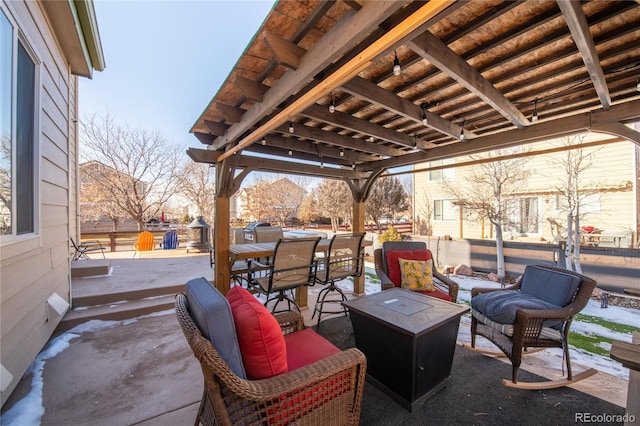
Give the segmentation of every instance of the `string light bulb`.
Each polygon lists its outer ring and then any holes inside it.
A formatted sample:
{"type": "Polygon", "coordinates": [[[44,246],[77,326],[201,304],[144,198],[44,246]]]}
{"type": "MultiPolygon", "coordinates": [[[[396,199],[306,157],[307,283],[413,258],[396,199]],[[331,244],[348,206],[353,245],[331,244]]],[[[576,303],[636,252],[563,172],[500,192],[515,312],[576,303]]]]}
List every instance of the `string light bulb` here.
{"type": "Polygon", "coordinates": [[[344,151],[341,147],[340,154],[339,153],[340,157],[343,157],[344,155],[344,151]]]}
{"type": "Polygon", "coordinates": [[[292,156],[292,150],[289,150],[288,153],[289,156],[292,156]]]}
{"type": "Polygon", "coordinates": [[[636,88],[639,93],[640,91],[640,79],[638,79],[637,82],[636,88]]]}
{"type": "Polygon", "coordinates": [[[352,169],[355,170],[356,166],[354,161],[352,164],[352,169]]]}
{"type": "Polygon", "coordinates": [[[427,126],[428,122],[425,109],[425,105],[423,103],[422,108],[422,124],[425,126],[427,126]]]}
{"type": "Polygon", "coordinates": [[[289,126],[288,130],[290,134],[293,134],[295,131],[295,129],[292,121],[290,119],[289,126]]]}
{"type": "Polygon", "coordinates": [[[393,73],[395,76],[399,76],[401,73],[401,67],[400,62],[397,55],[397,53],[394,49],[394,54],[393,69],[393,73]]]}
{"type": "Polygon", "coordinates": [[[333,94],[331,92],[331,100],[328,109],[330,113],[334,113],[335,111],[335,103],[333,98],[333,94]]]}
{"type": "Polygon", "coordinates": [[[263,146],[266,145],[266,138],[262,138],[261,143],[263,146]]]}
{"type": "Polygon", "coordinates": [[[459,137],[460,140],[463,141],[465,140],[465,135],[464,130],[465,120],[463,120],[461,128],[461,131],[459,137]]]}
{"type": "Polygon", "coordinates": [[[537,105],[538,99],[536,98],[534,102],[534,109],[531,120],[535,124],[538,120],[539,119],[537,111],[537,105]]]}

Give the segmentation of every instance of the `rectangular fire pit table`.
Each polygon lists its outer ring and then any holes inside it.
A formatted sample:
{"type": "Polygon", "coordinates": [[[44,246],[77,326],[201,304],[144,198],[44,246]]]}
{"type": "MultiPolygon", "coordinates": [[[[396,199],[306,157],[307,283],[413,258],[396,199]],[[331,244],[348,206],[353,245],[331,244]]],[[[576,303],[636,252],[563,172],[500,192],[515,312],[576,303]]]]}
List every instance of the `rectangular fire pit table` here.
{"type": "Polygon", "coordinates": [[[367,356],[367,379],[394,399],[407,410],[411,411],[437,392],[445,385],[450,376],[456,343],[460,317],[470,309],[466,306],[455,304],[419,294],[408,290],[398,288],[384,291],[367,296],[343,302],[350,312],[356,346],[367,356]]]}

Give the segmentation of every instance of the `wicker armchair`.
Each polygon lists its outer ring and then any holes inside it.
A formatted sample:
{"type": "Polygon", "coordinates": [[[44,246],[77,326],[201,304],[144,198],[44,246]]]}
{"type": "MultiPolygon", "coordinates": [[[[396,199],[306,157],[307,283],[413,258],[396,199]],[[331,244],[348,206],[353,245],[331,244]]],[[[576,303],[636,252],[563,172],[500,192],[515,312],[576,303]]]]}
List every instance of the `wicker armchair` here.
{"type": "MultiPolygon", "coordinates": [[[[366,358],[358,349],[351,348],[305,366],[271,378],[259,380],[248,380],[237,376],[208,339],[203,336],[190,314],[186,294],[177,294],[176,299],[176,314],[185,336],[196,358],[200,362],[204,378],[204,390],[195,425],[276,424],[357,425],[359,421],[366,368],[366,358]]],[[[303,318],[298,312],[288,312],[275,315],[285,335],[304,329],[303,318]]]]}
{"type": "MultiPolygon", "coordinates": [[[[422,254],[426,253],[426,258],[433,259],[432,253],[426,247],[425,242],[415,241],[407,242],[384,242],[382,248],[374,250],[374,261],[376,273],[381,281],[381,289],[384,290],[400,286],[400,283],[394,283],[389,275],[389,266],[387,262],[387,253],[392,251],[413,252],[422,254]]],[[[437,291],[434,294],[422,293],[447,300],[443,295],[447,295],[451,302],[456,302],[459,289],[459,285],[436,270],[435,263],[432,270],[433,281],[437,291]]],[[[419,257],[406,257],[410,259],[415,259],[419,257]]]]}
{"type": "Polygon", "coordinates": [[[580,377],[572,375],[569,352],[568,335],[573,316],[585,307],[596,285],[594,280],[572,271],[550,266],[530,265],[514,285],[504,288],[472,288],[472,303],[471,347],[475,349],[476,335],[483,336],[496,345],[512,362],[512,382],[504,381],[505,385],[527,389],[545,389],[564,386],[595,374],[595,370],[591,369],[581,373],[580,377]],[[523,354],[529,348],[551,348],[549,347],[563,348],[567,371],[567,379],[556,380],[526,385],[518,385],[518,372],[523,354]],[[511,323],[498,321],[489,317],[488,308],[480,309],[474,300],[477,296],[490,293],[494,295],[492,302],[494,311],[505,312],[509,309],[515,309],[515,321],[511,323]],[[528,308],[514,307],[513,302],[522,305],[522,301],[515,300],[530,296],[537,291],[536,297],[558,306],[554,309],[528,308]],[[500,301],[501,296],[510,299],[511,308],[500,301]],[[568,301],[565,305],[558,301],[558,295],[568,301]],[[526,278],[529,289],[524,288],[523,283],[526,278]],[[503,303],[500,307],[496,303],[503,303]]]}

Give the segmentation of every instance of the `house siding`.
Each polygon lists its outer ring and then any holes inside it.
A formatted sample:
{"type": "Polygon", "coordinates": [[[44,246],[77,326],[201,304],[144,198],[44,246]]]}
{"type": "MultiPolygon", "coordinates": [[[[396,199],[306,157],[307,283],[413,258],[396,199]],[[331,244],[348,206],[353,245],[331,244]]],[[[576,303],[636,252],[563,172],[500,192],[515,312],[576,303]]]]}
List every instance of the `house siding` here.
{"type": "Polygon", "coordinates": [[[0,315],[1,363],[14,376],[1,396],[3,405],[30,364],[47,342],[62,317],[48,317],[46,300],[55,292],[69,302],[71,293],[69,254],[70,216],[76,214],[76,191],[70,191],[69,183],[75,184],[75,172],[77,144],[75,131],[70,133],[71,112],[76,109],[77,78],[72,75],[40,2],[3,2],[4,9],[13,17],[37,59],[37,105],[39,112],[36,116],[37,129],[36,152],[37,185],[36,234],[4,243],[0,247],[0,272],[1,276],[0,315]]]}
{"type": "MultiPolygon", "coordinates": [[[[581,187],[597,189],[600,201],[599,207],[596,211],[585,214],[581,219],[581,226],[590,225],[605,231],[625,232],[629,234],[631,244],[637,243],[637,207],[638,202],[637,167],[638,146],[631,142],[610,140],[610,142],[582,149],[585,155],[590,155],[592,165],[580,174],[581,187]]],[[[504,238],[543,241],[554,241],[548,217],[554,219],[566,226],[565,212],[557,208],[558,189],[566,175],[564,167],[560,162],[566,157],[566,151],[531,156],[525,166],[534,172],[521,190],[512,196],[537,198],[538,214],[538,232],[531,232],[524,235],[508,235],[504,238]]],[[[432,213],[431,222],[434,236],[449,236],[457,238],[495,238],[495,231],[487,219],[484,224],[484,232],[481,221],[467,220],[463,212],[464,219],[435,220],[432,213]]],[[[415,220],[424,215],[423,211],[428,199],[433,206],[433,200],[453,198],[444,190],[442,182],[428,180],[428,172],[416,172],[414,178],[415,220]]],[[[452,183],[456,185],[466,185],[465,177],[469,176],[473,166],[457,166],[455,170],[455,178],[452,183]]],[[[525,146],[524,150],[544,150],[562,146],[562,140],[554,140],[525,146]]],[[[583,142],[598,142],[610,139],[598,134],[589,134],[583,142]]],[[[456,158],[456,163],[462,163],[470,158],[456,158]]],[[[425,168],[428,164],[415,166],[416,171],[425,168]]]]}

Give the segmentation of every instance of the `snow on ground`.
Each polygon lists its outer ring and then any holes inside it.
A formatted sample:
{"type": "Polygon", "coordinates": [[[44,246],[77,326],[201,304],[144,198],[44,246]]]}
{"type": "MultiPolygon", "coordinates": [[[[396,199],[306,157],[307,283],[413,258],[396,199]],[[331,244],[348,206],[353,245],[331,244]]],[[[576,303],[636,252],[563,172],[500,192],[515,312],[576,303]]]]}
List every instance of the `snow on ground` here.
{"type": "MultiPolygon", "coordinates": [[[[603,372],[628,380],[629,370],[609,357],[596,354],[571,346],[570,353],[572,365],[575,365],[574,372],[578,372],[583,369],[578,366],[591,367],[603,372]]],[[[592,299],[581,313],[586,315],[636,327],[640,326],[640,310],[609,305],[608,308],[601,308],[599,302],[592,299]]],[[[581,321],[574,319],[571,326],[571,331],[587,335],[596,335],[627,342],[631,341],[631,335],[616,332],[600,325],[581,321]]],[[[500,287],[500,283],[464,276],[451,275],[450,278],[459,284],[458,303],[470,302],[471,296],[471,289],[475,287],[500,287]]],[[[550,348],[532,355],[548,363],[554,369],[562,364],[562,349],[550,348]]],[[[471,316],[467,314],[462,317],[457,340],[461,343],[471,343],[470,332],[471,316]]],[[[365,294],[371,294],[380,291],[380,282],[365,273],[365,294]]],[[[348,279],[336,283],[346,293],[351,293],[353,289],[352,279],[348,279]]],[[[494,345],[485,339],[479,338],[476,343],[477,347],[498,350],[494,345]]],[[[309,287],[309,294],[316,294],[321,290],[322,286],[309,287]]],[[[375,269],[367,267],[365,272],[375,276],[375,269]]],[[[605,344],[604,348],[610,351],[610,344],[605,344]]]]}
{"type": "Polygon", "coordinates": [[[31,364],[25,375],[32,374],[31,389],[29,393],[3,414],[1,424],[7,426],[39,425],[41,418],[44,414],[43,399],[43,390],[44,384],[42,376],[46,360],[54,357],[69,347],[71,341],[86,332],[93,332],[117,326],[133,323],[140,319],[174,313],[174,309],[170,309],[127,320],[117,321],[90,320],[71,329],[53,339],[31,364]]]}
{"type": "MultiPolygon", "coordinates": [[[[591,367],[603,372],[628,380],[629,370],[613,359],[576,348],[571,345],[570,353],[572,364],[579,364],[586,367],[591,367]]],[[[581,313],[586,315],[604,319],[613,322],[638,327],[640,323],[640,310],[609,305],[608,308],[601,308],[598,301],[591,299],[581,313]]],[[[597,324],[589,323],[574,319],[571,326],[571,331],[586,335],[596,335],[622,341],[631,342],[631,335],[619,333],[597,324]]],[[[471,297],[470,290],[474,287],[500,287],[499,283],[460,276],[449,277],[460,285],[460,290],[457,302],[469,302],[471,297]]],[[[551,348],[534,355],[557,365],[562,362],[562,349],[551,348]]],[[[459,340],[470,343],[470,317],[466,316],[462,320],[462,324],[467,323],[468,327],[460,327],[459,340]],[[460,335],[466,332],[466,336],[460,335]]],[[[610,351],[610,345],[606,345],[605,349],[610,351]]],[[[489,342],[487,348],[492,346],[489,342]]]]}
{"type": "MultiPolygon", "coordinates": [[[[72,340],[85,332],[90,332],[135,322],[142,318],[169,314],[175,311],[172,309],[128,320],[118,321],[105,321],[93,320],[77,326],[52,340],[46,349],[39,354],[27,373],[33,374],[31,392],[2,415],[2,424],[8,426],[14,425],[39,424],[44,411],[42,400],[43,381],[42,374],[45,362],[66,349],[72,340]]],[[[591,353],[572,347],[570,352],[572,365],[588,367],[628,380],[629,370],[610,358],[591,353]]],[[[613,306],[603,309],[597,301],[591,300],[582,312],[583,314],[637,327],[640,323],[640,310],[613,306]]],[[[574,320],[571,330],[584,334],[599,335],[622,341],[631,341],[631,335],[617,333],[599,325],[574,320]]],[[[470,290],[474,287],[499,287],[499,283],[468,277],[453,275],[449,277],[460,285],[458,303],[470,302],[470,290]]],[[[533,355],[554,369],[562,363],[562,353],[560,349],[551,348],[533,355]]],[[[381,291],[379,281],[371,277],[376,274],[373,268],[367,267],[365,271],[365,294],[371,294],[381,291]]],[[[470,316],[467,314],[461,318],[461,324],[458,335],[458,342],[470,343],[470,316]]],[[[353,286],[351,278],[336,283],[348,296],[352,297],[353,286]]],[[[309,287],[309,296],[314,298],[324,286],[319,285],[309,287]]],[[[479,339],[476,346],[494,349],[498,349],[485,339],[479,339]]],[[[577,373],[582,368],[574,368],[577,373]]]]}

